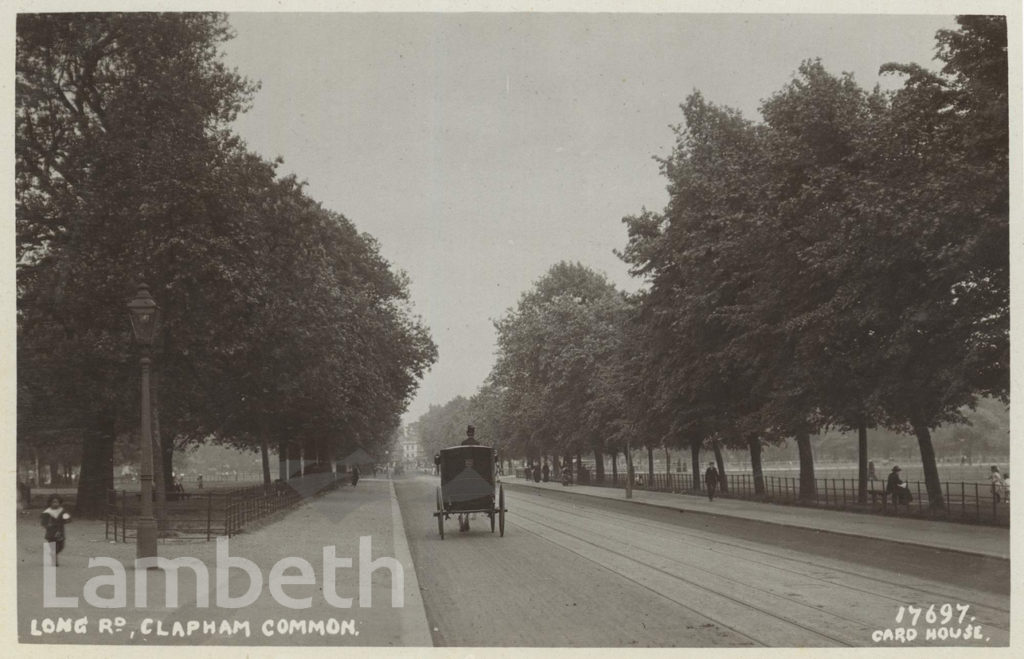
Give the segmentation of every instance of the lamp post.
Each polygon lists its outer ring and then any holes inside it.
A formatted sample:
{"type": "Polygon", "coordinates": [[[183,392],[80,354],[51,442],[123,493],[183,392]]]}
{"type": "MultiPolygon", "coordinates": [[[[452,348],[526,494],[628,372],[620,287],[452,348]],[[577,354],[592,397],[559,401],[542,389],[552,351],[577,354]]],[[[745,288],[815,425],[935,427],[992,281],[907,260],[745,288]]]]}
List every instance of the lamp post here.
{"type": "Polygon", "coordinates": [[[141,508],[137,528],[137,558],[155,557],[157,553],[157,527],[153,512],[153,458],[152,427],[150,403],[150,349],[155,338],[159,316],[159,308],[145,284],[140,284],[134,298],[128,305],[134,340],[141,348],[140,364],[141,368],[141,460],[140,468],[141,508]]]}

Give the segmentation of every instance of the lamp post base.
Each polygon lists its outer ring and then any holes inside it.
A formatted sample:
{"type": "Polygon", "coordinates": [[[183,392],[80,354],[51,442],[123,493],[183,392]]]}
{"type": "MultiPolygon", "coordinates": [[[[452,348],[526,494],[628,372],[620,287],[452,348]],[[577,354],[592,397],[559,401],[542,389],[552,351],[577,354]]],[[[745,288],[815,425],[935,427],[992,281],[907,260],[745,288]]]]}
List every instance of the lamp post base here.
{"type": "Polygon", "coordinates": [[[140,517],[138,521],[137,532],[137,558],[157,557],[157,527],[156,520],[152,517],[140,517]]]}

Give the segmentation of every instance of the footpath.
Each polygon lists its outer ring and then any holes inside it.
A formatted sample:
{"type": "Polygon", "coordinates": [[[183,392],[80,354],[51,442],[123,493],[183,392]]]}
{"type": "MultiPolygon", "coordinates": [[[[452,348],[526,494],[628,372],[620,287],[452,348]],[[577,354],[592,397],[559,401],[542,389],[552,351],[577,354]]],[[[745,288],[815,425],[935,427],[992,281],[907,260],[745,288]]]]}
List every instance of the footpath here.
{"type": "Polygon", "coordinates": [[[160,541],[157,554],[166,559],[198,559],[175,570],[135,569],[135,544],[105,541],[103,520],[74,520],[67,528],[68,541],[48,586],[43,564],[42,532],[35,509],[17,519],[17,629],[20,643],[142,645],[322,646],[326,645],[390,647],[432,646],[432,640],[392,481],[363,478],[356,487],[346,485],[319,495],[307,492],[301,503],[226,541],[160,541]],[[177,583],[178,601],[169,606],[166,597],[169,582],[177,583]],[[145,602],[137,602],[139,579],[146,580],[145,602]],[[54,596],[65,599],[54,607],[54,596]]]}
{"type": "Polygon", "coordinates": [[[579,485],[563,486],[558,482],[537,483],[531,480],[505,477],[502,482],[508,486],[551,490],[690,512],[743,519],[845,535],[862,537],[1010,560],[1010,530],[1006,528],[917,519],[898,516],[848,512],[791,505],[772,504],[738,499],[720,498],[710,502],[705,495],[681,494],[633,489],[632,499],[625,499],[625,489],[579,485]]]}

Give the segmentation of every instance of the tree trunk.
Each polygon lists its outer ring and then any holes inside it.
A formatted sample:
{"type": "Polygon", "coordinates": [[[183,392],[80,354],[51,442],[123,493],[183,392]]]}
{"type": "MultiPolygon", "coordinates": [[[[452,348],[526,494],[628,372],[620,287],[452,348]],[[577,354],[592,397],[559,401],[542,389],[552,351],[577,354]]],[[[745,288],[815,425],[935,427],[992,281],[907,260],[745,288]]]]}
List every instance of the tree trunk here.
{"type": "Polygon", "coordinates": [[[693,490],[698,491],[702,490],[702,483],[700,457],[701,444],[694,436],[689,443],[691,454],[691,460],[693,475],[693,490]]]}
{"type": "Polygon", "coordinates": [[[611,464],[613,484],[617,485],[617,451],[613,450],[611,453],[611,464]]]}
{"type": "Polygon", "coordinates": [[[945,503],[936,463],[935,454],[929,430],[925,424],[914,424],[914,431],[917,436],[925,478],[929,501],[929,508],[933,510],[945,510],[945,503]]]}
{"type": "Polygon", "coordinates": [[[862,504],[867,504],[867,499],[868,480],[867,431],[866,424],[863,420],[858,423],[858,502],[862,504]]]}
{"type": "Polygon", "coordinates": [[[800,481],[799,498],[803,500],[814,500],[816,497],[816,487],[814,469],[813,455],[811,447],[809,434],[805,429],[801,429],[796,433],[795,437],[798,449],[800,468],[800,481]]]}
{"type": "Polygon", "coordinates": [[[655,476],[654,468],[653,447],[647,445],[648,469],[648,489],[653,488],[654,482],[654,474],[655,476]]]}
{"type": "Polygon", "coordinates": [[[595,458],[595,478],[597,483],[603,483],[604,479],[604,453],[599,449],[595,448],[594,452],[595,458]]]}
{"type": "MultiPolygon", "coordinates": [[[[110,410],[102,410],[97,413],[89,427],[83,433],[81,472],[78,485],[75,513],[78,518],[102,518],[105,514],[107,492],[113,489],[113,449],[115,433],[115,422],[114,413],[110,410]]],[[[37,486],[40,484],[37,471],[37,486]]]]}
{"type": "Polygon", "coordinates": [[[269,448],[269,439],[265,431],[264,433],[263,431],[261,439],[261,454],[263,479],[264,485],[271,485],[271,479],[269,448]]]}
{"type": "Polygon", "coordinates": [[[750,453],[755,493],[762,496],[765,492],[765,486],[761,459],[762,449],[760,438],[755,434],[748,436],[748,445],[750,453]]]}
{"type": "Polygon", "coordinates": [[[285,441],[281,441],[278,446],[279,464],[279,480],[286,481],[289,479],[289,465],[288,461],[289,457],[289,444],[285,441]]]}
{"type": "Polygon", "coordinates": [[[632,457],[632,449],[629,441],[627,439],[625,453],[626,472],[625,481],[626,479],[625,494],[626,498],[632,498],[633,482],[635,477],[632,457]]]}
{"type": "Polygon", "coordinates": [[[720,445],[717,439],[712,439],[712,446],[714,455],[719,473],[719,481],[718,485],[720,493],[727,493],[728,491],[726,474],[723,456],[720,445]]]}
{"type": "Polygon", "coordinates": [[[48,464],[50,484],[53,488],[60,485],[60,476],[58,468],[56,462],[49,462],[48,464]]]}

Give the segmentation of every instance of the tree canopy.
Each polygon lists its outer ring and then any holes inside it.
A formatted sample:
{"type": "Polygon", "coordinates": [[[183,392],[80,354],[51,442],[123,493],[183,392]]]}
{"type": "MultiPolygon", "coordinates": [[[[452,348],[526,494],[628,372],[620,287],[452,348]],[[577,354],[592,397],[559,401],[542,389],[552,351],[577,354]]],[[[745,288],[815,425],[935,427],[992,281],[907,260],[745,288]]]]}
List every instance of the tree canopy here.
{"type": "Polygon", "coordinates": [[[100,503],[111,479],[113,437],[135,427],[137,368],[129,338],[125,305],[144,280],[164,312],[155,362],[159,373],[160,433],[183,442],[213,440],[266,451],[269,442],[300,442],[326,459],[335,448],[387,441],[421,376],[436,357],[436,348],[419,320],[412,315],[406,276],[385,261],[373,237],[360,233],[349,220],[309,199],[298,180],[277,176],[276,165],[250,152],[229,129],[230,121],[247,107],[257,86],[225,67],[219,46],[232,35],[224,16],[216,14],[20,14],[17,28],[16,163],[18,278],[19,444],[55,432],[76,436],[84,445],[78,507],[86,512],[100,503]]]}

